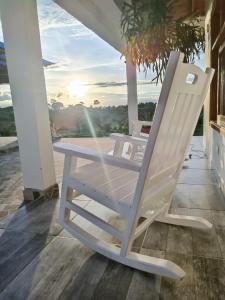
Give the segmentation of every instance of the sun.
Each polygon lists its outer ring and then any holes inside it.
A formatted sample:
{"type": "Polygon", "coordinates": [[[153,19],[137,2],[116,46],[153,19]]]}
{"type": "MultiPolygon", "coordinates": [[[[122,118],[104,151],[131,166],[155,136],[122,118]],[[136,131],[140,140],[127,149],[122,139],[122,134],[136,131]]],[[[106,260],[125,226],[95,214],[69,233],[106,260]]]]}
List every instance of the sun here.
{"type": "Polygon", "coordinates": [[[87,91],[87,87],[84,82],[78,81],[74,81],[73,83],[72,81],[68,87],[69,95],[71,97],[83,97],[85,96],[87,91]]]}

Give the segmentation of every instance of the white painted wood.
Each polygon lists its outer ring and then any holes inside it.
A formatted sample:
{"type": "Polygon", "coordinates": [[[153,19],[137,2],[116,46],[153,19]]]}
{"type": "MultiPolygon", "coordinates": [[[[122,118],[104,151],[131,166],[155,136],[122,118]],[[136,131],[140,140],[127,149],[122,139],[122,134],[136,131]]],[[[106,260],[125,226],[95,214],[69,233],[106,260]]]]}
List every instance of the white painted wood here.
{"type": "Polygon", "coordinates": [[[143,271],[156,274],[162,276],[166,276],[175,279],[180,279],[185,276],[185,272],[178,266],[174,263],[168,260],[148,256],[133,252],[131,252],[125,257],[120,255],[120,248],[112,244],[96,238],[85,231],[80,227],[72,222],[68,222],[66,223],[64,222],[60,224],[72,235],[81,241],[86,245],[91,248],[95,251],[105,256],[118,262],[133,268],[143,271]]]}
{"type": "Polygon", "coordinates": [[[115,237],[120,240],[124,239],[123,238],[123,233],[116,229],[100,218],[91,213],[79,206],[71,202],[66,201],[65,207],[75,212],[84,218],[93,223],[97,226],[103,229],[107,232],[115,237]]]}
{"type": "Polygon", "coordinates": [[[208,221],[205,219],[201,217],[188,216],[184,216],[171,214],[167,214],[163,215],[157,216],[155,220],[159,222],[170,224],[187,227],[191,227],[201,229],[208,229],[212,228],[212,224],[208,221]]]}
{"type": "Polygon", "coordinates": [[[111,135],[110,133],[110,138],[116,140],[116,141],[120,141],[124,143],[127,142],[132,143],[130,144],[142,145],[146,145],[146,138],[131,136],[118,133],[112,133],[111,135]]]}
{"type": "Polygon", "coordinates": [[[42,59],[39,30],[36,1],[12,0],[8,1],[0,0],[0,9],[2,26],[6,53],[7,64],[15,118],[18,140],[19,144],[20,158],[23,175],[23,180],[25,188],[30,188],[36,190],[44,190],[56,183],[53,156],[48,110],[46,91],[42,59]]]}
{"type": "MultiPolygon", "coordinates": [[[[141,165],[132,161],[94,152],[90,150],[71,145],[58,143],[55,147],[57,151],[65,153],[66,157],[63,183],[63,190],[60,210],[75,209],[73,205],[67,202],[68,198],[67,191],[73,187],[78,193],[82,193],[118,213],[126,219],[126,227],[120,232],[121,247],[116,247],[112,244],[95,238],[79,226],[68,219],[67,215],[60,219],[63,226],[76,237],[93,249],[110,258],[138,269],[174,278],[181,278],[185,274],[180,268],[171,262],[154,258],[149,258],[131,252],[131,246],[134,240],[138,236],[155,220],[172,224],[202,228],[210,228],[211,224],[202,218],[170,215],[168,210],[184,160],[186,150],[193,133],[209,86],[213,75],[213,69],[208,69],[204,72],[192,65],[187,65],[182,62],[184,56],[177,52],[173,52],[170,57],[161,93],[149,137],[147,142],[143,160],[141,165]],[[71,175],[69,160],[70,155],[95,161],[93,163],[82,167],[71,175]],[[196,79],[191,85],[185,81],[189,73],[194,74],[196,79]],[[148,218],[138,226],[138,220],[143,215],[148,218]]],[[[77,213],[109,233],[118,236],[111,228],[109,224],[104,223],[92,214],[88,213],[83,210],[76,209],[77,213]]]]}
{"type": "MultiPolygon", "coordinates": [[[[125,45],[125,41],[122,37],[120,24],[121,18],[121,12],[113,0],[94,0],[96,1],[90,0],[54,0],[55,2],[73,16],[87,27],[96,33],[96,34],[113,47],[120,52],[124,51],[125,45]]],[[[90,43],[91,46],[91,40],[90,43]]]]}
{"type": "Polygon", "coordinates": [[[110,165],[119,167],[135,171],[137,172],[140,171],[141,166],[139,163],[121,158],[114,157],[110,155],[101,153],[98,152],[87,148],[77,146],[73,144],[63,143],[55,143],[53,147],[55,151],[63,153],[67,155],[71,155],[82,158],[87,159],[98,162],[103,162],[110,165]]]}
{"type": "Polygon", "coordinates": [[[206,94],[208,89],[214,72],[212,69],[208,69],[204,72],[192,65],[183,64],[183,55],[177,52],[173,52],[168,63],[167,70],[153,122],[146,149],[134,199],[132,211],[128,219],[127,239],[122,248],[122,255],[126,255],[130,250],[135,230],[139,216],[139,209],[143,210],[146,203],[151,210],[159,209],[159,201],[161,200],[161,206],[169,201],[171,198],[161,195],[160,198],[154,201],[150,197],[148,202],[146,202],[145,193],[146,187],[148,190],[149,181],[154,176],[170,165],[174,162],[178,162],[178,169],[169,175],[165,176],[165,180],[172,176],[176,181],[179,174],[184,160],[185,152],[195,128],[203,103],[206,94]],[[196,74],[197,80],[192,84],[186,83],[186,79],[189,73],[196,74]]]}
{"type": "Polygon", "coordinates": [[[110,138],[114,140],[115,140],[114,150],[113,148],[112,155],[113,155],[117,157],[123,157],[127,159],[134,160],[140,162],[142,161],[147,141],[149,135],[147,134],[141,133],[142,126],[145,124],[151,125],[151,122],[139,121],[132,121],[132,136],[118,133],[114,133],[110,134],[110,138]]]}
{"type": "Polygon", "coordinates": [[[152,122],[148,121],[143,121],[137,120],[139,121],[132,121],[132,136],[134,137],[138,137],[146,139],[148,139],[148,136],[150,135],[140,132],[142,131],[142,127],[145,126],[152,126],[152,122]]]}
{"type": "Polygon", "coordinates": [[[69,176],[70,175],[72,158],[70,155],[66,155],[64,161],[63,179],[61,191],[61,198],[60,205],[59,218],[61,222],[64,222],[64,218],[66,220],[68,220],[70,216],[70,212],[67,211],[69,210],[65,208],[66,201],[68,201],[70,200],[68,196],[69,188],[70,188],[67,182],[68,182],[69,176]]]}
{"type": "MultiPolygon", "coordinates": [[[[101,204],[119,213],[124,216],[127,216],[129,212],[129,208],[130,206],[125,203],[119,201],[115,201],[109,198],[107,195],[103,194],[95,189],[84,184],[78,180],[75,180],[71,178],[69,179],[68,180],[68,186],[72,186],[78,191],[82,194],[83,194],[97,201],[101,204]]],[[[129,203],[130,197],[127,202],[129,203]]]]}
{"type": "Polygon", "coordinates": [[[127,85],[127,89],[128,109],[128,114],[129,130],[129,134],[132,134],[133,126],[133,122],[139,121],[138,120],[138,107],[137,88],[137,84],[136,67],[131,61],[129,57],[127,57],[126,60],[126,67],[127,85]]]}

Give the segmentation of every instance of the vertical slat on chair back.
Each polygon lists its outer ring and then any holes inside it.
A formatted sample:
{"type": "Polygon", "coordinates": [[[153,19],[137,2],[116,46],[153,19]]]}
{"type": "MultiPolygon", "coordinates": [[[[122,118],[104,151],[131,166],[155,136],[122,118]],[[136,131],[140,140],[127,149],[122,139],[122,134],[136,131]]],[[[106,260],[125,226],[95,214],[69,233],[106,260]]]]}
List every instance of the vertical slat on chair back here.
{"type": "Polygon", "coordinates": [[[194,65],[183,63],[183,54],[178,52],[172,52],[169,61],[160,97],[154,118],[150,136],[149,137],[143,161],[143,166],[140,174],[136,192],[135,199],[142,207],[147,206],[154,210],[164,204],[168,199],[161,199],[152,200],[150,196],[157,183],[159,187],[170,182],[174,184],[174,188],[183,162],[187,146],[190,142],[192,136],[207,92],[214,72],[212,69],[207,69],[206,73],[194,65]],[[193,80],[189,82],[191,76],[193,80]]]}

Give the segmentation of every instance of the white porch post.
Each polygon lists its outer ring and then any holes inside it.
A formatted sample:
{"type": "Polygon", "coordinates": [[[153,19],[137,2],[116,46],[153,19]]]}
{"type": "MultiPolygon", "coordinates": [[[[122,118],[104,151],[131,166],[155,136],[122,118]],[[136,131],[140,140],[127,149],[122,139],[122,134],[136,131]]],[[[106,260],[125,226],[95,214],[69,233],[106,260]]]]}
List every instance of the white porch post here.
{"type": "Polygon", "coordinates": [[[45,81],[42,60],[39,29],[36,0],[0,0],[0,9],[4,38],[8,70],[12,97],[18,138],[21,163],[25,190],[24,195],[25,199],[32,200],[33,196],[42,192],[54,185],[56,182],[49,119],[45,81]]]}
{"type": "Polygon", "coordinates": [[[137,83],[136,70],[136,66],[132,64],[129,58],[127,58],[126,61],[126,66],[127,84],[128,104],[128,112],[129,130],[129,134],[133,133],[132,132],[132,121],[137,121],[138,119],[138,109],[137,90],[137,83]]]}

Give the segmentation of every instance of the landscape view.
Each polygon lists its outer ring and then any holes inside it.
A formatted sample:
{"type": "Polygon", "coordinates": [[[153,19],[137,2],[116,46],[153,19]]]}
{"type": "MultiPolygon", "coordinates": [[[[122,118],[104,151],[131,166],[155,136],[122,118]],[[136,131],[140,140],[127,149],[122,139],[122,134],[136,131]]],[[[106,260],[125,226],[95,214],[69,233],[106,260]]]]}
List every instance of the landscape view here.
{"type": "MultiPolygon", "coordinates": [[[[121,54],[65,11],[49,0],[37,0],[40,29],[40,34],[42,46],[43,64],[45,68],[45,76],[52,136],[73,137],[107,136],[112,132],[128,133],[127,88],[125,62],[121,54]]],[[[15,136],[16,132],[10,88],[8,82],[4,44],[0,42],[0,136],[15,136]]],[[[154,75],[150,70],[146,74],[140,66],[140,72],[137,70],[138,108],[139,120],[151,121],[153,117],[161,87],[161,81],[157,85],[151,81],[154,75]]],[[[202,135],[202,114],[194,134],[202,135]]],[[[0,41],[4,40],[0,25],[0,41]]],[[[199,64],[197,57],[195,62],[199,64]]]]}
{"type": "MultiPolygon", "coordinates": [[[[126,105],[102,107],[85,107],[82,103],[64,108],[62,103],[58,102],[54,102],[49,109],[50,121],[53,137],[88,137],[95,136],[99,137],[108,136],[113,132],[128,134],[128,114],[126,105]]],[[[16,136],[16,130],[13,111],[13,107],[7,107],[5,108],[0,108],[0,136],[16,136]]],[[[156,103],[148,102],[150,103],[145,103],[139,104],[138,108],[139,120],[145,120],[147,121],[152,120],[154,114],[156,103]]],[[[203,114],[202,112],[195,131],[195,135],[203,135],[203,114]]]]}

